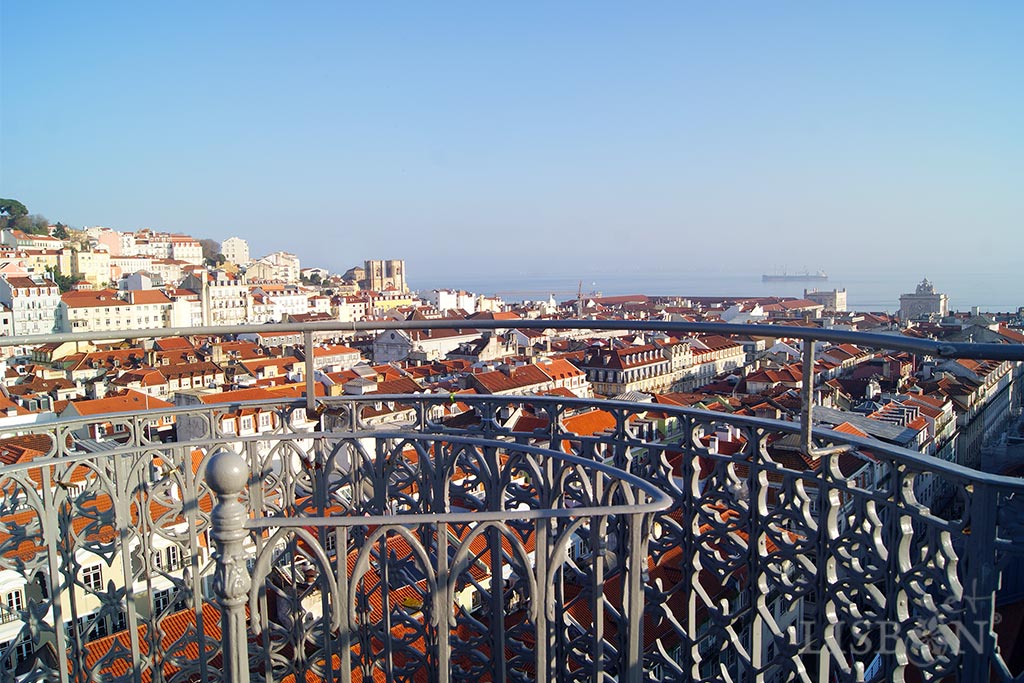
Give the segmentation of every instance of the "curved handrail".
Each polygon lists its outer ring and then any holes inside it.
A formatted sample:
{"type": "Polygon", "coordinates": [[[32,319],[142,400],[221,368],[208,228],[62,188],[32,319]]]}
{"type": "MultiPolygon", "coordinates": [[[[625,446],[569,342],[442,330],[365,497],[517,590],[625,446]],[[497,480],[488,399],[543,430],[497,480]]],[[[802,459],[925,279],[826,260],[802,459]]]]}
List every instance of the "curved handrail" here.
{"type": "MultiPolygon", "coordinates": [[[[601,516],[613,514],[645,514],[664,511],[672,505],[672,500],[664,491],[635,475],[607,464],[551,449],[511,442],[443,434],[417,433],[415,439],[426,441],[442,441],[448,443],[480,447],[494,447],[553,458],[597,471],[609,477],[625,482],[647,494],[651,500],[646,503],[621,504],[599,507],[577,507],[569,508],[402,514],[361,516],[315,517],[259,517],[247,521],[246,527],[252,529],[281,526],[295,527],[310,526],[360,526],[394,524],[471,523],[483,521],[505,520],[512,518],[525,520],[601,516]]],[[[352,435],[346,434],[346,438],[410,439],[409,432],[364,432],[352,435]]]]}
{"type": "Polygon", "coordinates": [[[1014,344],[947,342],[913,338],[900,335],[780,325],[650,321],[646,320],[518,320],[434,320],[353,322],[327,321],[307,323],[282,323],[125,330],[121,331],[62,333],[0,337],[0,347],[20,346],[77,341],[105,341],[116,339],[162,338],[176,336],[219,336],[245,334],[321,333],[328,332],[353,333],[383,330],[419,330],[452,329],[478,330],[543,329],[611,331],[620,330],[673,333],[740,335],[773,338],[790,338],[838,343],[850,343],[873,348],[884,348],[940,357],[999,360],[1024,360],[1024,345],[1014,344]]]}
{"type": "MultiPolygon", "coordinates": [[[[752,428],[764,428],[796,435],[800,434],[801,426],[798,422],[748,416],[663,404],[646,404],[608,399],[589,399],[516,394],[505,396],[443,393],[417,394],[372,394],[317,398],[325,405],[362,404],[384,402],[404,404],[445,405],[455,396],[459,402],[474,406],[479,405],[508,403],[623,410],[635,413],[654,411],[671,416],[723,423],[752,428]]],[[[978,481],[1012,492],[1024,493],[1024,478],[988,473],[887,443],[815,426],[812,433],[815,438],[866,449],[917,469],[943,475],[964,482],[978,481]]],[[[271,399],[215,404],[202,407],[176,407],[163,410],[157,409],[127,414],[98,415],[61,420],[23,428],[22,432],[52,432],[55,426],[70,428],[92,424],[101,419],[116,419],[145,418],[170,415],[178,416],[197,414],[209,415],[238,408],[283,407],[304,408],[303,399],[280,401],[271,399]]],[[[241,443],[249,442],[315,438],[332,434],[319,429],[306,432],[268,433],[246,436],[224,435],[186,442],[197,447],[210,446],[229,441],[241,443]]],[[[95,458],[95,452],[37,458],[29,462],[0,466],[1,474],[95,458]]],[[[136,443],[105,450],[104,454],[112,456],[132,454],[139,449],[136,443]]],[[[382,431],[370,430],[365,435],[380,435],[382,431]]]]}

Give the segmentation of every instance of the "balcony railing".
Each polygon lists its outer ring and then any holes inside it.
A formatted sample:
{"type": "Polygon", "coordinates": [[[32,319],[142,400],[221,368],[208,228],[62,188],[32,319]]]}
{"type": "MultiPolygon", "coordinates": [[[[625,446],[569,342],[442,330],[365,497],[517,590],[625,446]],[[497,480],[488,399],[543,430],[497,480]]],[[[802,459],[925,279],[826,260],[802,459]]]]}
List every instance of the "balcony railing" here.
{"type": "MultiPolygon", "coordinates": [[[[814,428],[808,392],[802,422],[779,421],[657,404],[532,396],[372,395],[193,407],[103,417],[117,440],[93,440],[95,416],[18,429],[39,436],[45,456],[0,469],[0,601],[7,586],[26,596],[19,622],[0,623],[0,680],[275,681],[321,680],[564,681],[748,680],[755,681],[964,680],[1015,680],[997,645],[995,607],[1001,572],[1024,540],[1019,530],[1024,483],[846,433],[814,428]],[[261,433],[240,437],[228,426],[243,409],[270,411],[275,417],[261,433]],[[566,425],[597,408],[608,416],[595,432],[576,433],[566,425]],[[148,428],[157,417],[175,421],[173,441],[148,428]],[[511,416],[525,412],[535,417],[530,432],[513,431],[511,416]],[[456,401],[470,409],[452,420],[456,401]]],[[[618,323],[634,330],[708,331],[836,340],[938,356],[1024,359],[1024,346],[942,345],[905,338],[789,328],[618,323]]],[[[257,326],[259,331],[298,331],[309,343],[322,326],[257,326]]],[[[813,367],[813,344],[806,344],[805,367],[813,367]]]]}

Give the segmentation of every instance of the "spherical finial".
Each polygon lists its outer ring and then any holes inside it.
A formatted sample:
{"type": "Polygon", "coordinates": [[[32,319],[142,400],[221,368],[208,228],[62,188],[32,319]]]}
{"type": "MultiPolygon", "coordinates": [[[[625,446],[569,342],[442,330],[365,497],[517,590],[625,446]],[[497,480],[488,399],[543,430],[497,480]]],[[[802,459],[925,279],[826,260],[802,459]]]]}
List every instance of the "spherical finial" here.
{"type": "Polygon", "coordinates": [[[214,454],[207,463],[206,472],[207,482],[216,494],[220,496],[230,495],[239,493],[247,483],[249,475],[249,469],[244,459],[236,453],[224,449],[214,454]]]}

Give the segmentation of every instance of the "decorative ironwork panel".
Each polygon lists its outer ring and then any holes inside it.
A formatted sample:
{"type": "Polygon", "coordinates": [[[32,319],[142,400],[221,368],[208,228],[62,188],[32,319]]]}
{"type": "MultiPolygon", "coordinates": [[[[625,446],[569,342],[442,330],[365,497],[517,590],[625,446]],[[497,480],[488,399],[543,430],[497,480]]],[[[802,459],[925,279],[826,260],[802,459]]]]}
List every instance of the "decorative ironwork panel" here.
{"type": "Polygon", "coordinates": [[[205,470],[213,453],[237,453],[250,473],[238,499],[248,517],[289,521],[249,532],[240,552],[262,590],[250,616],[249,671],[276,680],[365,678],[383,670],[395,680],[817,680],[858,681],[877,669],[877,676],[1013,680],[996,646],[992,614],[1000,570],[1019,557],[1022,484],[844,433],[815,432],[812,453],[800,447],[799,425],[669,406],[538,397],[459,396],[473,411],[456,429],[440,419],[449,396],[327,398],[316,411],[288,403],[201,406],[113,419],[83,418],[25,430],[45,439],[44,456],[0,470],[0,680],[101,680],[218,681],[224,672],[222,611],[214,593],[213,520],[215,497],[205,470]],[[646,496],[636,482],[656,487],[671,504],[638,523],[625,512],[646,496]],[[380,401],[401,406],[402,429],[380,424],[380,401]],[[527,410],[545,427],[514,432],[509,416],[527,410]],[[597,409],[605,415],[593,432],[576,434],[570,425],[597,409]],[[240,418],[257,408],[269,417],[248,431],[240,418]],[[173,440],[154,426],[157,420],[174,424],[173,440]]]}

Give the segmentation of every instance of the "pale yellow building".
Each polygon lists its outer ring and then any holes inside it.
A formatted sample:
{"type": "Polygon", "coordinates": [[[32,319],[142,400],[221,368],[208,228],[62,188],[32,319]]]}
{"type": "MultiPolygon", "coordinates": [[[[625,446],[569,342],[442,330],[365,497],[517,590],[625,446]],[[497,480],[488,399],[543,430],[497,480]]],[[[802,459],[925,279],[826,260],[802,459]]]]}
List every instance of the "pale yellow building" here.
{"type": "Polygon", "coordinates": [[[110,281],[110,253],[105,251],[79,251],[74,253],[73,266],[75,277],[89,281],[95,288],[105,287],[110,281]]]}
{"type": "Polygon", "coordinates": [[[18,257],[25,265],[32,272],[41,274],[47,272],[60,271],[61,259],[61,255],[64,250],[27,248],[29,249],[18,250],[18,257]]]}

